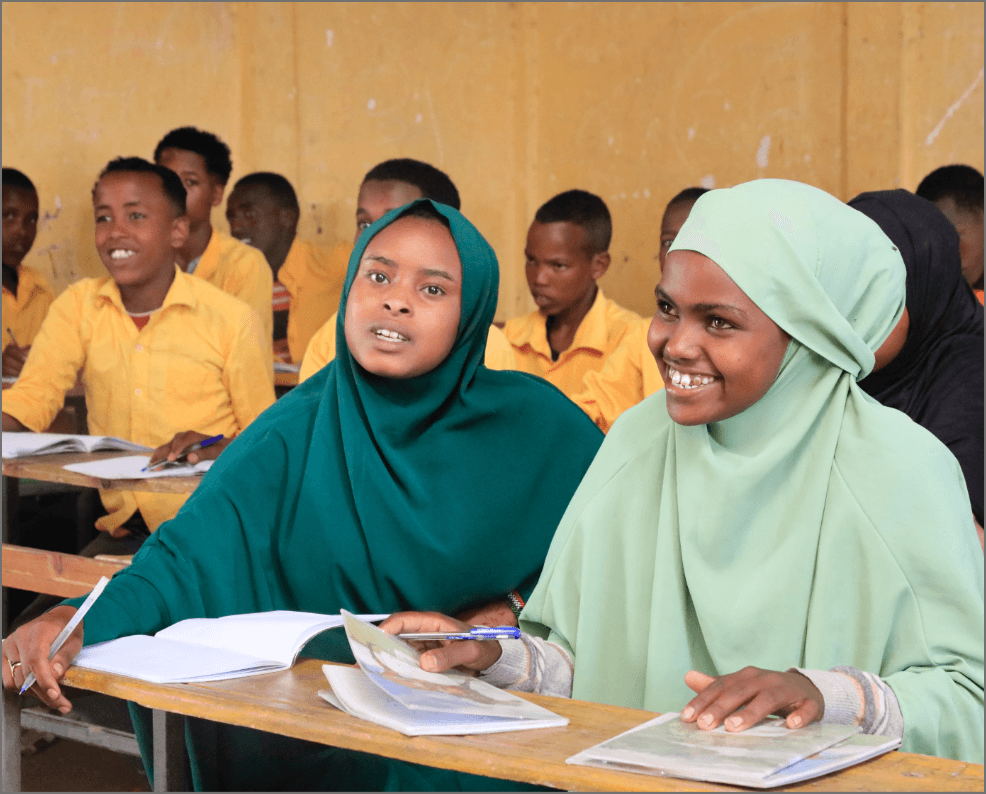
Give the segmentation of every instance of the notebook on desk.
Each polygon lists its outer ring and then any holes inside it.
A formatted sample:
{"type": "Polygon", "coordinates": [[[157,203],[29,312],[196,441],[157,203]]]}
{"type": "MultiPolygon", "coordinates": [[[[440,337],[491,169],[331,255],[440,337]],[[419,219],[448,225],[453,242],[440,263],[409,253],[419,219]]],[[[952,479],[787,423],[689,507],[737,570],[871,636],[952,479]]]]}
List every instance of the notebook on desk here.
{"type": "Polygon", "coordinates": [[[74,434],[19,432],[3,431],[2,436],[2,458],[28,457],[37,455],[123,451],[150,452],[153,448],[115,437],[74,434]]]}

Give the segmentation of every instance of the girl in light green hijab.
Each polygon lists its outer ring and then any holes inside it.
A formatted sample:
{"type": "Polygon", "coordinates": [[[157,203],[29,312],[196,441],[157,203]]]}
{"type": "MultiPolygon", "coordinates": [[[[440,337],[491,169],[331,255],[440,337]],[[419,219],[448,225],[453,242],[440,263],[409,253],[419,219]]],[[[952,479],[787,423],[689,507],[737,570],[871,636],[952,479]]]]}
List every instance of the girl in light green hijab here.
{"type": "MultiPolygon", "coordinates": [[[[673,245],[657,291],[658,307],[648,338],[667,388],[628,411],[616,422],[559,524],[538,586],[521,616],[521,626],[538,637],[488,650],[457,643],[423,654],[426,670],[465,663],[500,685],[658,711],[676,711],[705,729],[743,730],[771,712],[785,715],[791,728],[816,720],[860,724],[866,732],[903,736],[902,749],[983,763],[983,557],[969,525],[969,500],[957,461],[939,441],[903,414],[879,405],[857,387],[904,311],[904,268],[900,255],[875,223],[822,191],[790,181],[762,180],[701,196],[673,245]]],[[[395,630],[416,621],[398,615],[387,624],[395,630]]]]}

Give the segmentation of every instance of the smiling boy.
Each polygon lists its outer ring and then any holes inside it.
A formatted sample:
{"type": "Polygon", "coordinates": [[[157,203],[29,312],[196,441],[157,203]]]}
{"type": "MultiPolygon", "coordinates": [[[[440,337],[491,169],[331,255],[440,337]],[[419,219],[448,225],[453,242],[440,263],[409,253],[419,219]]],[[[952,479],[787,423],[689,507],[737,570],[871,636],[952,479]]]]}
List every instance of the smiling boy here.
{"type": "MultiPolygon", "coordinates": [[[[110,278],[88,278],[71,285],[52,305],[16,385],[2,393],[3,431],[44,431],[59,409],[80,368],[84,382],[90,434],[116,436],[153,447],[166,444],[184,431],[233,437],[274,402],[274,393],[260,320],[248,306],[204,281],[185,274],[176,265],[176,255],[188,236],[184,187],[172,171],[137,158],[120,158],[107,165],[93,189],[96,248],[110,278]]],[[[100,493],[108,514],[97,521],[100,536],[84,553],[132,554],[149,533],[176,513],[188,496],[108,490],[100,493]]]]}
{"type": "Polygon", "coordinates": [[[300,209],[296,193],[288,180],[279,173],[257,172],[240,178],[227,199],[226,215],[233,237],[260,250],[264,254],[273,276],[274,349],[278,360],[300,362],[311,339],[337,309],[345,276],[350,247],[344,243],[329,249],[296,238],[300,209]]]}
{"type": "Polygon", "coordinates": [[[2,172],[3,240],[3,296],[2,300],[3,334],[2,372],[5,377],[17,377],[25,361],[31,344],[54,298],[51,288],[40,274],[21,263],[35,242],[39,213],[39,202],[35,186],[27,176],[18,170],[4,167],[2,172]]]}
{"type": "MultiPolygon", "coordinates": [[[[355,239],[369,226],[388,212],[421,198],[427,198],[460,210],[460,196],[452,180],[443,172],[427,163],[407,158],[401,158],[380,163],[368,172],[361,183],[357,199],[355,239]]],[[[335,357],[336,314],[333,314],[311,339],[306,350],[298,379],[303,381],[319,370],[335,357]]],[[[488,333],[485,366],[491,369],[502,370],[515,368],[515,359],[513,350],[503,333],[495,326],[491,326],[488,333]]],[[[334,256],[341,252],[345,260],[337,263],[345,272],[351,248],[334,251],[334,256]]]]}
{"type": "Polygon", "coordinates": [[[612,233],[611,215],[601,198],[583,190],[570,190],[555,196],[538,210],[528,232],[525,253],[527,281],[538,310],[527,315],[506,321],[504,333],[514,348],[519,369],[543,377],[573,398],[581,391],[586,373],[602,369],[608,357],[632,329],[644,322],[640,316],[605,298],[596,281],[605,274],[610,264],[609,246],[612,233]]]}
{"type": "MultiPolygon", "coordinates": [[[[249,305],[263,322],[267,341],[273,338],[273,321],[271,301],[273,282],[270,270],[259,251],[215,229],[211,223],[211,209],[220,205],[232,168],[229,147],[213,134],[190,126],[171,130],[157,145],[154,152],[154,162],[177,173],[187,192],[188,237],[178,252],[178,265],[186,272],[201,278],[249,305]]],[[[266,349],[270,352],[272,347],[269,341],[266,349]]]]}

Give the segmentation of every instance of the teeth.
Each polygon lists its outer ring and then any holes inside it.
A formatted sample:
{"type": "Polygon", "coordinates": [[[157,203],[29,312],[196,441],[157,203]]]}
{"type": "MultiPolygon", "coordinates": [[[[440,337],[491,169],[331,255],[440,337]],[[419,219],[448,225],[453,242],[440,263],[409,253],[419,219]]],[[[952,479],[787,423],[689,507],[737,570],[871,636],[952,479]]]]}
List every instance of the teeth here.
{"type": "Polygon", "coordinates": [[[671,374],[670,379],[674,385],[678,386],[685,389],[692,389],[712,383],[715,379],[710,376],[704,376],[683,374],[676,370],[669,367],[669,371],[671,374]]]}
{"type": "Polygon", "coordinates": [[[118,249],[111,252],[111,259],[118,260],[128,258],[134,254],[134,251],[118,249]]]}
{"type": "Polygon", "coordinates": [[[397,332],[384,329],[380,329],[375,332],[380,338],[396,341],[409,341],[408,339],[397,332]]]}

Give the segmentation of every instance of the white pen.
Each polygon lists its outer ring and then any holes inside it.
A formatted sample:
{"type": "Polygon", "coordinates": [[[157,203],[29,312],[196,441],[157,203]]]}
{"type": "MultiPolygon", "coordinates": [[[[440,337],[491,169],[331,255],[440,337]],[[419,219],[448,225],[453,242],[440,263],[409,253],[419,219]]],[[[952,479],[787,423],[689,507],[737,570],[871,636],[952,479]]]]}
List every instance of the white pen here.
{"type": "MultiPolygon", "coordinates": [[[[102,577],[82,605],[53,642],[49,656],[49,661],[52,659],[75,629],[92,606],[110,580],[106,577],[102,577]]],[[[18,694],[23,695],[37,680],[32,671],[26,679],[18,694]]]]}

